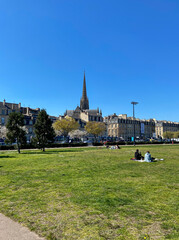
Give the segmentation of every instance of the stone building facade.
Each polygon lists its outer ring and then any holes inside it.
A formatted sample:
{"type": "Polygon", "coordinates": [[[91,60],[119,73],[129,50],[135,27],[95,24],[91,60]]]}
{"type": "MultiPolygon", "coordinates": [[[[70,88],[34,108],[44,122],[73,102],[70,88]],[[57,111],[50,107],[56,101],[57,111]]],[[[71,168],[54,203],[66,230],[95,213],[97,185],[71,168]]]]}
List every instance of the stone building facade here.
{"type": "Polygon", "coordinates": [[[28,143],[34,135],[34,125],[39,112],[40,112],[40,108],[33,109],[28,107],[21,107],[21,103],[17,104],[15,103],[9,103],[4,100],[3,102],[0,102],[0,127],[5,126],[7,123],[9,115],[12,112],[21,112],[24,116],[24,122],[27,132],[26,136],[27,138],[28,143]]]}
{"type": "Polygon", "coordinates": [[[119,115],[114,114],[106,117],[104,117],[104,122],[106,123],[107,127],[107,135],[110,137],[115,137],[124,139],[126,141],[130,141],[134,135],[134,123],[135,125],[135,135],[137,138],[144,139],[153,137],[153,135],[155,132],[155,123],[153,119],[148,120],[134,119],[131,117],[127,117],[127,114],[123,114],[119,115]]]}
{"type": "Polygon", "coordinates": [[[8,115],[12,112],[20,112],[21,110],[21,103],[17,104],[13,103],[8,103],[4,100],[3,102],[0,102],[0,126],[5,126],[7,122],[8,118],[8,115]]]}
{"type": "Polygon", "coordinates": [[[5,126],[7,122],[9,114],[12,112],[21,112],[24,116],[24,121],[25,127],[27,131],[26,137],[27,135],[27,141],[31,141],[30,140],[34,135],[34,130],[33,126],[35,123],[37,117],[40,110],[40,108],[34,109],[27,107],[21,107],[21,103],[18,104],[14,103],[9,103],[4,100],[3,102],[0,102],[0,126],[5,126]]]}
{"type": "MultiPolygon", "coordinates": [[[[32,138],[33,137],[35,136],[34,129],[34,125],[36,121],[38,115],[40,111],[40,108],[33,109],[29,107],[22,107],[20,102],[19,104],[13,103],[9,103],[4,100],[3,102],[0,102],[0,127],[5,126],[7,123],[9,115],[12,112],[21,112],[24,116],[24,122],[26,130],[26,134],[27,142],[30,142],[32,138]]],[[[53,116],[49,116],[53,124],[58,118],[59,117],[53,116]]],[[[1,135],[0,137],[1,139],[1,135]]]]}
{"type": "Polygon", "coordinates": [[[164,132],[171,131],[169,132],[174,132],[179,131],[179,122],[163,121],[155,121],[155,133],[157,138],[163,138],[164,136],[163,137],[164,132]]]}

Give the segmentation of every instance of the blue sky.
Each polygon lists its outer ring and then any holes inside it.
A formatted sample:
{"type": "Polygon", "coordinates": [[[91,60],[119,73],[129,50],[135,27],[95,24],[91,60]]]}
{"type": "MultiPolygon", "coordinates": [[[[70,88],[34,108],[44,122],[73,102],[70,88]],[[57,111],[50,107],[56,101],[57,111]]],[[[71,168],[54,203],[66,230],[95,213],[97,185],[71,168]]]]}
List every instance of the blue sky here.
{"type": "Polygon", "coordinates": [[[0,2],[0,102],[4,99],[8,102],[20,102],[24,106],[45,108],[49,114],[57,116],[64,113],[65,109],[74,109],[80,102],[82,88],[84,69],[86,73],[87,93],[89,100],[90,108],[101,108],[104,116],[114,113],[120,114],[125,113],[132,116],[132,109],[131,100],[140,102],[136,107],[136,117],[143,118],[155,118],[161,120],[179,121],[179,99],[178,95],[179,83],[179,0],[74,0],[8,0],[0,2]]]}

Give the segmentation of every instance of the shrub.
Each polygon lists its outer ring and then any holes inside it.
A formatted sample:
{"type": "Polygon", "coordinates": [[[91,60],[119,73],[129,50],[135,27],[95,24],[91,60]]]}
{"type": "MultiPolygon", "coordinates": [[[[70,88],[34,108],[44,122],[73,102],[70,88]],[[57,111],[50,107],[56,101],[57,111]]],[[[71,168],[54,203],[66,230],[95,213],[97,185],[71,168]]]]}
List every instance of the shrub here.
{"type": "Polygon", "coordinates": [[[2,145],[1,147],[0,145],[0,150],[15,150],[15,149],[14,145],[2,145]]]}
{"type": "Polygon", "coordinates": [[[101,143],[95,143],[94,141],[93,146],[103,146],[105,144],[101,143]]]}

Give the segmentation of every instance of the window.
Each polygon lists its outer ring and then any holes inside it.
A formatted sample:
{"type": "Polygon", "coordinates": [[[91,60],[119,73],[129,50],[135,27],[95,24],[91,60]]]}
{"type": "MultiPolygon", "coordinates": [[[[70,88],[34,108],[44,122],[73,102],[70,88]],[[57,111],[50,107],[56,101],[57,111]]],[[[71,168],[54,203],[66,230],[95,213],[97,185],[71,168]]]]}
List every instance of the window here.
{"type": "Polygon", "coordinates": [[[3,118],[1,118],[1,124],[4,125],[5,123],[5,119],[3,118]]]}

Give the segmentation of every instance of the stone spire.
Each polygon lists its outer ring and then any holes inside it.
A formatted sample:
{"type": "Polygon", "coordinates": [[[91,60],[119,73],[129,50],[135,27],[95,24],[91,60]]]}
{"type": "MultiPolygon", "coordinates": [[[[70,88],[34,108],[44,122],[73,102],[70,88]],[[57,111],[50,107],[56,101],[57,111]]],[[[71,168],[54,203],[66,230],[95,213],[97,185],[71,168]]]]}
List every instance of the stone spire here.
{"type": "Polygon", "coordinates": [[[89,102],[87,97],[86,86],[85,73],[84,71],[84,75],[83,88],[82,97],[80,101],[80,108],[83,110],[89,109],[89,102]]]}

